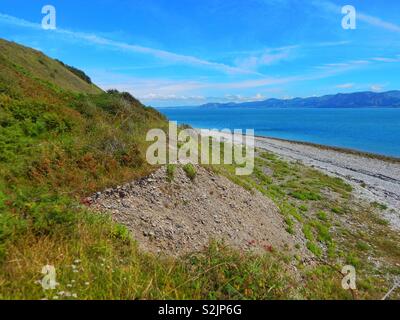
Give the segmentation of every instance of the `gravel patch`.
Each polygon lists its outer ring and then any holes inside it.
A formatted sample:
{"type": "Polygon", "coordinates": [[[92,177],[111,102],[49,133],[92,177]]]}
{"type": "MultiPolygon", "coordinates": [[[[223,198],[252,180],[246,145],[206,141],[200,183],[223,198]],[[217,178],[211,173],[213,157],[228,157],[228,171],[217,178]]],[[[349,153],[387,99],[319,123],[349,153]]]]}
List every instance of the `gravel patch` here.
{"type": "Polygon", "coordinates": [[[219,176],[201,167],[196,167],[197,174],[193,182],[188,178],[182,168],[177,166],[172,183],[168,181],[165,166],[146,178],[112,189],[97,193],[88,199],[94,209],[101,212],[111,213],[114,220],[127,226],[137,240],[140,247],[151,252],[161,252],[173,255],[179,255],[200,250],[209,244],[209,240],[218,240],[236,248],[260,252],[276,250],[281,250],[292,252],[301,250],[305,252],[303,239],[296,238],[288,233],[282,216],[273,202],[258,192],[250,192],[235,184],[224,177],[219,176]],[[295,249],[295,243],[300,243],[300,249],[295,249]]]}

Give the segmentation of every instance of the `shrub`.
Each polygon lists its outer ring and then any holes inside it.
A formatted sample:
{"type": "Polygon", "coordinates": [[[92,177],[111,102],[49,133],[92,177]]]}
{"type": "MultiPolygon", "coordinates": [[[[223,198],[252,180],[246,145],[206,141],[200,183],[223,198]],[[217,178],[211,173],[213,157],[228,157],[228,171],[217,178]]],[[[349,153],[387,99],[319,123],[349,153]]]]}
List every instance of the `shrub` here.
{"type": "Polygon", "coordinates": [[[317,214],[317,216],[320,220],[325,221],[329,220],[328,219],[327,213],[324,211],[319,211],[317,214]]]}
{"type": "Polygon", "coordinates": [[[83,71],[76,68],[72,66],[70,66],[66,64],[59,60],[55,60],[57,61],[71,72],[86,82],[90,84],[92,84],[91,78],[84,73],[83,71]]]}
{"type": "Polygon", "coordinates": [[[320,223],[319,222],[316,226],[318,233],[318,240],[325,243],[329,243],[333,240],[332,239],[330,235],[329,228],[320,223]]]}
{"type": "Polygon", "coordinates": [[[176,168],[175,165],[171,164],[168,164],[166,170],[167,174],[167,178],[168,182],[172,182],[174,179],[175,172],[176,168]]]}
{"type": "Polygon", "coordinates": [[[131,239],[130,233],[128,229],[124,226],[119,224],[114,224],[111,231],[111,236],[112,238],[121,240],[125,243],[129,243],[131,239]]]}
{"type": "Polygon", "coordinates": [[[183,168],[188,178],[193,181],[195,178],[197,174],[196,168],[195,168],[193,164],[186,164],[183,168]]]}
{"type": "Polygon", "coordinates": [[[304,235],[307,240],[312,241],[314,238],[311,227],[308,225],[304,225],[303,230],[304,235]]]}
{"type": "Polygon", "coordinates": [[[384,204],[377,202],[373,202],[372,205],[376,208],[380,210],[384,211],[388,209],[388,206],[385,204],[384,204]]]}
{"type": "Polygon", "coordinates": [[[307,243],[307,247],[315,256],[320,257],[322,254],[322,249],[316,244],[314,242],[308,241],[307,243]]]}
{"type": "Polygon", "coordinates": [[[291,196],[297,199],[305,201],[306,200],[314,201],[321,200],[321,196],[318,194],[314,192],[308,191],[294,191],[290,193],[291,196]]]}
{"type": "Polygon", "coordinates": [[[300,205],[299,208],[302,212],[307,212],[308,211],[308,207],[305,205],[300,205]]]}
{"type": "Polygon", "coordinates": [[[339,207],[334,207],[330,210],[332,210],[332,212],[340,215],[344,213],[344,209],[343,209],[339,207]]]}

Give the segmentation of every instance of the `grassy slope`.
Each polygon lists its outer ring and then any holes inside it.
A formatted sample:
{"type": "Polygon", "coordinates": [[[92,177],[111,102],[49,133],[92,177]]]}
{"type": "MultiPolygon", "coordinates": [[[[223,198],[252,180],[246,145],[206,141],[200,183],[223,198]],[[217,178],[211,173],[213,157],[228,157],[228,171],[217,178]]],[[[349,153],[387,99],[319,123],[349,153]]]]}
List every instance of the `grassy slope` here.
{"type": "MultiPolygon", "coordinates": [[[[58,63],[35,51],[1,41],[0,66],[0,299],[74,298],[73,294],[82,299],[191,298],[238,298],[242,299],[267,298],[352,298],[351,294],[340,288],[340,277],[324,271],[324,265],[309,269],[296,261],[296,257],[286,257],[276,252],[269,252],[262,256],[236,252],[219,244],[212,244],[205,251],[177,259],[149,255],[138,251],[135,243],[124,227],[114,224],[109,218],[93,214],[86,209],[81,200],[84,195],[146,174],[152,169],[142,160],[146,147],[144,135],[148,128],[165,126],[165,119],[152,109],[146,108],[128,95],[103,93],[95,87],[84,82],[58,63]],[[54,291],[44,291],[36,281],[42,278],[41,269],[46,263],[56,266],[59,287],[54,291]],[[289,262],[296,263],[303,280],[293,278],[289,262]]],[[[302,177],[291,172],[289,164],[273,163],[268,164],[278,176],[285,175],[294,179],[289,187],[296,188],[295,182],[302,177]]],[[[255,176],[235,181],[250,188],[260,188],[260,178],[266,183],[270,180],[257,171],[255,176]]],[[[381,293],[381,289],[366,285],[361,290],[361,297],[378,297],[381,293]]],[[[319,243],[322,251],[327,237],[317,240],[318,233],[312,224],[314,246],[319,243]]],[[[277,185],[265,194],[270,197],[282,192],[277,185]]],[[[305,195],[297,190],[291,190],[297,198],[311,197],[311,192],[305,195]]],[[[283,215],[291,214],[294,218],[293,212],[282,207],[283,215]]],[[[289,232],[295,225],[287,219],[289,232]]],[[[314,176],[314,181],[323,181],[323,176],[314,176]]],[[[338,188],[347,188],[337,182],[338,188]]]]}
{"type": "Polygon", "coordinates": [[[105,93],[82,81],[58,63],[35,51],[2,41],[0,61],[0,299],[34,299],[59,297],[66,298],[75,293],[78,298],[121,299],[150,298],[209,298],[254,296],[268,298],[285,297],[285,291],[278,285],[282,277],[275,262],[263,257],[243,261],[243,255],[212,245],[204,253],[177,260],[156,257],[139,252],[135,243],[124,227],[113,224],[110,218],[92,214],[80,200],[87,194],[147,174],[150,170],[143,158],[146,147],[144,136],[149,128],[166,126],[165,119],[153,109],[146,108],[129,95],[117,93],[105,93]],[[42,278],[41,269],[48,263],[56,267],[59,286],[56,291],[44,291],[36,281],[42,278]],[[275,289],[268,291],[267,279],[276,284],[275,289]]]}
{"type": "MultiPolygon", "coordinates": [[[[351,265],[356,268],[357,276],[357,291],[353,293],[355,298],[364,299],[380,299],[392,287],[400,273],[400,234],[389,227],[387,222],[381,218],[381,212],[384,208],[382,204],[365,202],[353,197],[352,192],[352,187],[339,178],[330,177],[316,170],[296,162],[290,163],[262,150],[258,150],[253,175],[244,177],[236,177],[232,166],[222,166],[213,169],[248,189],[252,190],[256,189],[275,202],[284,217],[288,232],[303,238],[307,247],[314,256],[315,267],[306,268],[301,257],[297,257],[297,268],[304,271],[303,277],[308,288],[306,296],[310,298],[345,298],[343,291],[338,284],[340,280],[342,266],[351,265]]],[[[391,298],[400,298],[400,290],[396,290],[391,298]]]]}
{"type": "Polygon", "coordinates": [[[23,68],[24,72],[42,81],[54,84],[59,87],[70,91],[84,93],[100,93],[101,89],[92,84],[86,82],[69,71],[58,62],[49,58],[42,53],[33,49],[0,39],[0,58],[2,70],[0,74],[2,84],[7,83],[15,89],[22,85],[20,77],[16,77],[13,71],[13,69],[23,68]]]}

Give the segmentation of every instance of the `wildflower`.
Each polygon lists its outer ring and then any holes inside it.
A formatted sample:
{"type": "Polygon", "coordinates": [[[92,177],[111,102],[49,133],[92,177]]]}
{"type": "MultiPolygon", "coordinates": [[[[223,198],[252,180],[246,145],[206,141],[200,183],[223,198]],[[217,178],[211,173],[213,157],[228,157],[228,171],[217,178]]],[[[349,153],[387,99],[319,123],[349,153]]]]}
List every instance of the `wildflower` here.
{"type": "Polygon", "coordinates": [[[264,245],[264,247],[265,251],[269,252],[273,252],[274,250],[272,246],[270,245],[264,245]]]}

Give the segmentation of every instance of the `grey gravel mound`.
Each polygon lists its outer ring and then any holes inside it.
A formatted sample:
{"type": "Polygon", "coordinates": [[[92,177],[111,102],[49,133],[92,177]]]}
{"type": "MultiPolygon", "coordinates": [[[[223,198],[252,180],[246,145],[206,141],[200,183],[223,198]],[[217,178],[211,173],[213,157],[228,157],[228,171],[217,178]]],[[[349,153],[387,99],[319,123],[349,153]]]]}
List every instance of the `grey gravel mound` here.
{"type": "Polygon", "coordinates": [[[273,202],[258,192],[250,192],[235,184],[223,177],[217,175],[201,167],[196,167],[197,173],[194,181],[190,180],[181,168],[177,168],[172,182],[168,181],[165,167],[160,169],[147,178],[96,194],[91,199],[92,207],[98,211],[111,213],[114,220],[127,226],[137,240],[141,248],[154,252],[161,252],[173,255],[178,255],[201,250],[212,240],[224,241],[228,245],[241,249],[262,252],[276,250],[292,252],[299,249],[294,249],[296,243],[301,243],[300,249],[304,251],[303,240],[286,233],[284,220],[273,202]]]}

